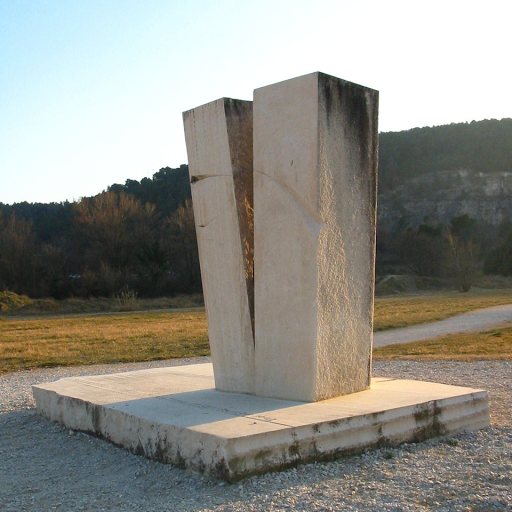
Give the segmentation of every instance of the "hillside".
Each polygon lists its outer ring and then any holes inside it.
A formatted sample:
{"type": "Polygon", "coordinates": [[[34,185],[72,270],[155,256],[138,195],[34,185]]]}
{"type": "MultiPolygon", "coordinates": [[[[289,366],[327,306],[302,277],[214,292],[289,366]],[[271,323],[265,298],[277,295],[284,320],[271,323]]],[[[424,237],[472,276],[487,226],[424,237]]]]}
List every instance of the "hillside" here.
{"type": "Polygon", "coordinates": [[[512,119],[503,119],[457,124],[428,128],[421,128],[400,132],[380,134],[379,165],[379,201],[378,208],[379,220],[394,226],[398,224],[416,226],[425,221],[447,223],[454,217],[466,214],[478,221],[496,226],[512,217],[512,119]]]}
{"type": "MultiPolygon", "coordinates": [[[[139,181],[129,179],[123,184],[113,184],[104,192],[76,203],[28,204],[0,205],[0,291],[7,289],[33,297],[106,296],[133,293],[143,296],[159,296],[200,290],[199,265],[190,196],[190,187],[187,164],[175,169],[162,168],[150,178],[139,181]]],[[[382,275],[413,272],[419,276],[441,278],[453,276],[456,267],[472,274],[476,268],[491,273],[512,275],[512,118],[416,129],[380,135],[378,215],[377,236],[377,274],[382,275]]]]}
{"type": "MultiPolygon", "coordinates": [[[[512,119],[502,119],[419,128],[398,132],[380,133],[378,218],[387,223],[415,226],[427,219],[447,223],[451,218],[465,214],[480,221],[494,225],[512,217],[512,119]]],[[[190,198],[190,189],[187,164],[175,169],[162,168],[150,178],[145,178],[140,181],[129,179],[123,184],[113,184],[107,190],[118,193],[123,191],[134,196],[144,204],[148,202],[155,205],[159,213],[164,217],[172,214],[185,199],[190,198]]],[[[12,205],[0,204],[0,214],[7,218],[14,211],[19,218],[33,221],[35,230],[42,240],[48,241],[57,236],[62,236],[69,228],[71,220],[70,203],[30,204],[25,202],[12,205]]]]}
{"type": "Polygon", "coordinates": [[[401,184],[389,190],[385,190],[379,193],[378,215],[381,222],[386,222],[394,226],[398,224],[416,227],[423,222],[440,223],[448,223],[451,219],[465,214],[486,224],[497,226],[512,217],[512,172],[482,172],[464,168],[454,170],[433,172],[403,180],[401,184]]]}

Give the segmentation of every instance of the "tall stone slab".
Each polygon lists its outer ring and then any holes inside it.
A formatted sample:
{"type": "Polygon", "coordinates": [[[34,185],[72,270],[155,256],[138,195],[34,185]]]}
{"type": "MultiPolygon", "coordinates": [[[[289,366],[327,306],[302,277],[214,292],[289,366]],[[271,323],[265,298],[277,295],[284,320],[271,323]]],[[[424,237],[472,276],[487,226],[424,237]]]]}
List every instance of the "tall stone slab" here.
{"type": "Polygon", "coordinates": [[[308,401],[317,401],[366,389],[370,386],[373,319],[373,296],[375,249],[376,183],[378,148],[377,118],[378,114],[378,92],[319,72],[254,90],[254,127],[255,299],[256,394],[269,397],[308,401]]]}
{"type": "Polygon", "coordinates": [[[248,393],[254,393],[254,283],[253,260],[254,243],[253,232],[253,175],[252,102],[224,98],[183,113],[193,202],[209,336],[216,388],[224,391],[248,393]]]}

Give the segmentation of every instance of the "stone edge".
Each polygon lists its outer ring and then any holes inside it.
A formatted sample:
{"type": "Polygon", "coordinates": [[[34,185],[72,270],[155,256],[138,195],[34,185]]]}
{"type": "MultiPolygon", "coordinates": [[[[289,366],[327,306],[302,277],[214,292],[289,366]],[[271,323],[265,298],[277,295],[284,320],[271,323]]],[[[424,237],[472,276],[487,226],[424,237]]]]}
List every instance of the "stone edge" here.
{"type": "Polygon", "coordinates": [[[214,478],[232,482],[254,475],[279,470],[309,462],[333,460],[342,456],[360,453],[369,449],[396,446],[405,442],[418,442],[431,438],[452,435],[463,430],[475,430],[489,426],[490,422],[487,392],[478,390],[443,399],[428,401],[375,413],[359,415],[258,434],[228,439],[188,428],[165,424],[156,424],[111,407],[95,404],[35,385],[33,389],[38,413],[71,429],[86,432],[102,438],[135,454],[209,475],[214,478]]]}

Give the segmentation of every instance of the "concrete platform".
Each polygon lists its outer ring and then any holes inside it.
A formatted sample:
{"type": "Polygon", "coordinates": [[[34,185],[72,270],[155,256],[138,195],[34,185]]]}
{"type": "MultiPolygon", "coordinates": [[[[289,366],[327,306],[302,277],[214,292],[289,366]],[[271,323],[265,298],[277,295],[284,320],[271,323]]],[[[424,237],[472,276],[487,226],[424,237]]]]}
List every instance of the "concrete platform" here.
{"type": "Polygon", "coordinates": [[[153,369],[101,376],[74,377],[32,387],[39,413],[70,428],[96,434],[139,455],[199,471],[230,482],[257,473],[261,473],[315,460],[328,460],[367,449],[449,435],[465,429],[479,429],[490,425],[487,391],[417,381],[374,378],[370,390],[314,403],[295,402],[215,391],[211,363],[187,366],[153,369]]]}

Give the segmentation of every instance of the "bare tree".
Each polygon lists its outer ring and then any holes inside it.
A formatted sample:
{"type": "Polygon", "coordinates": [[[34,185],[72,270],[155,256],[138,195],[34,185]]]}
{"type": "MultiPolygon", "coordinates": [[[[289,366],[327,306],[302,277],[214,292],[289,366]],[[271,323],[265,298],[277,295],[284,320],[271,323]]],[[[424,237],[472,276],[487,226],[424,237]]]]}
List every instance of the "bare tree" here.
{"type": "Polygon", "coordinates": [[[154,247],[156,236],[156,223],[157,217],[154,205],[148,203],[144,205],[134,197],[122,191],[118,193],[110,191],[91,198],[85,198],[74,205],[76,216],[76,224],[75,243],[81,253],[80,271],[83,275],[82,283],[85,288],[82,293],[96,295],[113,295],[129,284],[137,287],[144,285],[151,291],[152,283],[145,264],[154,247]]]}
{"type": "Polygon", "coordinates": [[[17,293],[23,293],[34,296],[37,292],[36,270],[37,258],[37,240],[33,230],[32,222],[20,219],[13,213],[9,219],[3,221],[0,218],[0,285],[4,288],[8,288],[17,293]]]}
{"type": "Polygon", "coordinates": [[[174,270],[180,274],[185,284],[193,288],[198,286],[200,281],[199,262],[197,242],[192,201],[188,198],[184,203],[180,205],[176,211],[165,220],[168,226],[166,243],[170,257],[174,264],[174,270]]]}
{"type": "Polygon", "coordinates": [[[450,270],[455,278],[457,287],[460,292],[468,292],[474,280],[475,273],[477,269],[477,262],[478,248],[474,241],[470,239],[463,239],[454,235],[452,231],[448,229],[446,237],[449,245],[448,260],[450,270]]]}
{"type": "Polygon", "coordinates": [[[83,199],[75,205],[79,229],[79,233],[88,243],[87,251],[89,260],[94,260],[93,266],[97,267],[101,264],[106,265],[115,269],[125,267],[133,260],[134,253],[143,243],[150,243],[150,239],[153,233],[151,223],[155,213],[155,206],[148,203],[144,206],[134,197],[123,192],[104,192],[96,197],[83,199]]]}

